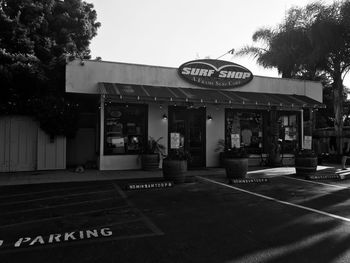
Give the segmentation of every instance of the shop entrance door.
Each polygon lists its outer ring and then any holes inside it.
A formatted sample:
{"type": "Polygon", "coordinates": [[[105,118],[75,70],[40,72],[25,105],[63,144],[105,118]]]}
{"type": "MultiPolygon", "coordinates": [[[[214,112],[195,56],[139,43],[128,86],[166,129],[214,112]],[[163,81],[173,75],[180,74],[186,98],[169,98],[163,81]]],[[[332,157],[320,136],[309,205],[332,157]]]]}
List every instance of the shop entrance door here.
{"type": "Polygon", "coordinates": [[[187,163],[189,168],[196,168],[205,167],[206,163],[205,161],[206,157],[206,145],[205,108],[203,107],[197,109],[191,108],[189,109],[185,107],[171,106],[169,108],[169,125],[168,129],[169,133],[169,150],[171,150],[170,143],[170,139],[171,133],[180,133],[180,148],[183,148],[191,154],[191,161],[187,163]]]}

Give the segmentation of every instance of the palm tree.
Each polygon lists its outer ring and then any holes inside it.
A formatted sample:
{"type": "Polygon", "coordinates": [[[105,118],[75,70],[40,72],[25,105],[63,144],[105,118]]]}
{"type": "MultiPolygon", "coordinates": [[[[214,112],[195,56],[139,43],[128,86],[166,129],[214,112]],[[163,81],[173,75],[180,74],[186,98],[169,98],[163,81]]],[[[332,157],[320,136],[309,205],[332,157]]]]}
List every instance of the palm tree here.
{"type": "Polygon", "coordinates": [[[314,49],[310,55],[311,59],[318,62],[318,68],[326,73],[332,81],[334,118],[334,126],[337,139],[338,153],[342,154],[343,137],[344,95],[344,89],[343,80],[350,69],[350,1],[344,1],[346,2],[335,3],[328,7],[321,9],[310,29],[310,37],[313,41],[314,49]]]}
{"type": "Polygon", "coordinates": [[[343,107],[344,95],[343,79],[350,69],[350,0],[340,2],[336,2],[329,6],[318,3],[308,5],[302,8],[295,7],[289,10],[284,22],[278,26],[276,30],[268,29],[260,29],[255,32],[253,36],[253,41],[261,46],[245,46],[235,54],[242,55],[251,55],[257,59],[257,63],[267,68],[272,67],[276,67],[284,79],[288,77],[314,80],[327,79],[330,81],[333,92],[334,126],[337,135],[338,153],[342,152],[343,107]]]}

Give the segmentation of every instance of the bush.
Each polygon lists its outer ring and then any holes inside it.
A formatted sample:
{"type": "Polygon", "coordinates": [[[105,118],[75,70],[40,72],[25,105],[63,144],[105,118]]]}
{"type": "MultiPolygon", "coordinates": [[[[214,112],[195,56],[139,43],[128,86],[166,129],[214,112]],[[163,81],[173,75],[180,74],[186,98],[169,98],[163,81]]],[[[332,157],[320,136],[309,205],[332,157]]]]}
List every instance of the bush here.
{"type": "Polygon", "coordinates": [[[156,140],[152,137],[150,136],[146,145],[143,149],[143,153],[146,154],[154,154],[158,153],[164,156],[164,152],[166,148],[163,144],[162,144],[158,142],[164,138],[162,137],[161,137],[156,140]]]}
{"type": "Polygon", "coordinates": [[[316,153],[313,151],[309,149],[302,149],[296,153],[295,156],[296,157],[317,157],[316,153]]]}
{"type": "Polygon", "coordinates": [[[171,149],[168,154],[165,160],[191,160],[191,157],[189,152],[185,151],[182,149],[171,149]]]}
{"type": "Polygon", "coordinates": [[[248,158],[248,155],[245,149],[243,148],[237,148],[233,147],[235,148],[224,149],[226,150],[223,153],[223,157],[226,158],[248,158]]]}

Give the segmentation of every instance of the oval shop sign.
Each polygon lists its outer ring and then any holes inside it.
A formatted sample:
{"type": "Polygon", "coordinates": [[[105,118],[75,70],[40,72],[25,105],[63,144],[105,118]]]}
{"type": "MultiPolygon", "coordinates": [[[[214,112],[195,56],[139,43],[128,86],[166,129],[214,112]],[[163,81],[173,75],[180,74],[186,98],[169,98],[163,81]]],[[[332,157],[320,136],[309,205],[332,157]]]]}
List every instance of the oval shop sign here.
{"type": "Polygon", "coordinates": [[[246,84],[253,79],[253,75],[251,71],[244,67],[235,63],[226,61],[210,59],[201,59],[187,62],[181,65],[178,70],[179,75],[185,80],[193,84],[204,87],[211,88],[221,88],[219,89],[238,87],[246,84]]]}

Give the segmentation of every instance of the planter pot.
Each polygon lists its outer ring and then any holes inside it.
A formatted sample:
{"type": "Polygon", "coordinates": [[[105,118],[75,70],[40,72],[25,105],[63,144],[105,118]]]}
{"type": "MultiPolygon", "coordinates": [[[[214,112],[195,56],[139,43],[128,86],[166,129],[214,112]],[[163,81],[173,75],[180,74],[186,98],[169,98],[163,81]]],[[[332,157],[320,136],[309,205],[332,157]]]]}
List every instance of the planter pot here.
{"type": "Polygon", "coordinates": [[[248,158],[225,158],[224,161],[224,165],[226,172],[226,174],[227,178],[231,179],[246,178],[247,173],[248,169],[248,158]]]}
{"type": "Polygon", "coordinates": [[[224,152],[220,152],[219,155],[219,165],[220,167],[224,167],[224,165],[225,155],[224,157],[225,153],[224,152]]]}
{"type": "Polygon", "coordinates": [[[141,157],[142,169],[146,171],[151,171],[158,170],[159,168],[159,154],[142,154],[141,157]]]}
{"type": "Polygon", "coordinates": [[[170,180],[175,182],[173,183],[183,183],[185,180],[186,175],[187,171],[187,160],[163,160],[163,176],[166,180],[170,180]]]}
{"type": "Polygon", "coordinates": [[[280,154],[278,153],[279,154],[270,155],[268,158],[268,166],[273,167],[281,167],[282,165],[282,159],[280,154]]]}
{"type": "Polygon", "coordinates": [[[296,157],[295,159],[295,163],[296,175],[299,176],[303,177],[307,177],[311,176],[315,174],[317,169],[318,158],[316,157],[296,157]]]}

